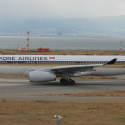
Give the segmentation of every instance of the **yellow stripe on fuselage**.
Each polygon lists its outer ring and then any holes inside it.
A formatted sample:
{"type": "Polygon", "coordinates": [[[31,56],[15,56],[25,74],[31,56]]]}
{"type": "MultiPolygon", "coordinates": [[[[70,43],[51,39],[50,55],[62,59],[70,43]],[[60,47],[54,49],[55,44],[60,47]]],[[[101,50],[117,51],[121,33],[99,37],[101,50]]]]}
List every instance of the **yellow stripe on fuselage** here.
{"type": "Polygon", "coordinates": [[[109,65],[99,66],[99,68],[125,68],[125,64],[115,64],[113,65],[109,65]]]}
{"type": "MultiPolygon", "coordinates": [[[[20,63],[16,64],[18,63],[11,64],[13,63],[1,63],[0,66],[36,66],[49,67],[62,66],[76,65],[81,65],[80,63],[70,64],[65,63],[63,64],[64,63],[57,64],[59,63],[52,63],[54,64],[50,63],[45,63],[47,64],[43,63],[42,64],[40,63],[20,63]]],[[[112,65],[108,65],[100,66],[97,68],[125,68],[125,64],[114,64],[112,65]]],[[[90,63],[89,62],[89,64],[90,64],[90,63]]]]}

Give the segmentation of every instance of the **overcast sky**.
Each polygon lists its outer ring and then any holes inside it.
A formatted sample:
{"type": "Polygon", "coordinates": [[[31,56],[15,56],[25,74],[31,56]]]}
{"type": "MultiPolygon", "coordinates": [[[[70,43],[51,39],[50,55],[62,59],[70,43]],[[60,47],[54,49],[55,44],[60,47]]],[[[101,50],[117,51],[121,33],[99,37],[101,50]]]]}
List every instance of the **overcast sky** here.
{"type": "Polygon", "coordinates": [[[93,17],[112,16],[125,15],[125,0],[0,0],[0,19],[4,20],[5,19],[18,19],[20,20],[31,19],[52,18],[69,18],[88,17],[93,17]]]}

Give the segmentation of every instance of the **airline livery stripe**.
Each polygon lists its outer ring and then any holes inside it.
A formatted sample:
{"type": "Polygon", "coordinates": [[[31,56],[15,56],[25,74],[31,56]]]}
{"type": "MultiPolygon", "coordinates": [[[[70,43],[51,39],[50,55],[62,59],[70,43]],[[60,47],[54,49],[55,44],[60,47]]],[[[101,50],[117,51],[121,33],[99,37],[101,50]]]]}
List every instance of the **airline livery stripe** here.
{"type": "MultiPolygon", "coordinates": [[[[46,64],[50,63],[53,64],[57,63],[60,64],[58,63],[63,64],[103,64],[109,62],[107,61],[0,61],[0,64],[7,63],[12,63],[10,64],[15,63],[20,63],[18,64],[23,63],[45,63],[43,64],[47,63],[46,64]]],[[[124,64],[125,62],[125,61],[118,61],[114,64],[124,64]]]]}

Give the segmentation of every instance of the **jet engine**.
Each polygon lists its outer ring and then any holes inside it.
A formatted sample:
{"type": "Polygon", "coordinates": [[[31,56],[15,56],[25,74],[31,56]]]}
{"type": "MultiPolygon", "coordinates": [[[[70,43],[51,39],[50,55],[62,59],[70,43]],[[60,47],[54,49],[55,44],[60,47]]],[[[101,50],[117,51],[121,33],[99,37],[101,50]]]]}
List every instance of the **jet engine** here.
{"type": "Polygon", "coordinates": [[[31,71],[30,73],[29,71],[29,76],[30,82],[41,82],[54,81],[56,80],[56,75],[54,73],[42,71],[31,71]]]}

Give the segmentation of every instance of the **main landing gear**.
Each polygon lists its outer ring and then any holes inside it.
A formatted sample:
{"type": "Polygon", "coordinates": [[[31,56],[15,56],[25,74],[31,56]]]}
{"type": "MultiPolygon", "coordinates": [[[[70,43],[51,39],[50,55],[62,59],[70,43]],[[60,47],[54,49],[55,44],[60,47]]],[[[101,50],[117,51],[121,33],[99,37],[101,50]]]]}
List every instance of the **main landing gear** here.
{"type": "Polygon", "coordinates": [[[75,81],[71,79],[65,79],[61,78],[60,81],[63,85],[69,85],[67,84],[74,85],[75,85],[75,81]]]}

